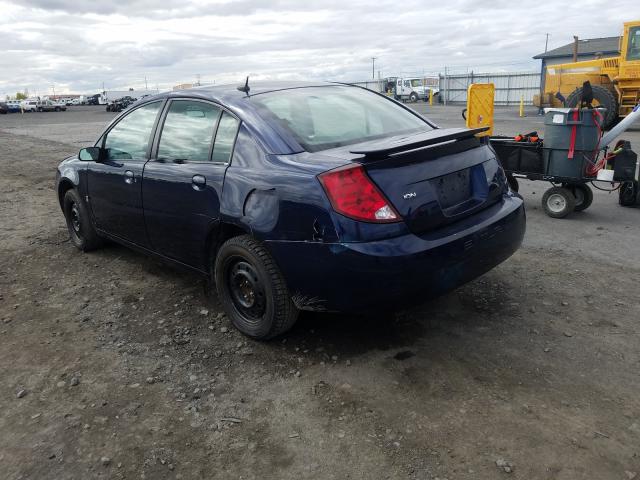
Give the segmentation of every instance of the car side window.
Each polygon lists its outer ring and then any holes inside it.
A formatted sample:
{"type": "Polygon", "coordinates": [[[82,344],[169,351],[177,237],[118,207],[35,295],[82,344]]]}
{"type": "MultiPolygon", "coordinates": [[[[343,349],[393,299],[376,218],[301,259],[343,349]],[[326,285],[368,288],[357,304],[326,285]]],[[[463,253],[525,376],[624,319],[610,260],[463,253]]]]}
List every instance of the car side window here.
{"type": "Polygon", "coordinates": [[[233,149],[234,143],[239,125],[239,120],[226,112],[223,112],[216,134],[213,152],[213,162],[228,163],[230,160],[233,149]]]}
{"type": "Polygon", "coordinates": [[[149,142],[155,121],[162,102],[154,102],[136,109],[127,115],[116,124],[107,134],[104,145],[107,160],[138,160],[142,161],[146,160],[149,142]]]}
{"type": "Polygon", "coordinates": [[[187,100],[176,100],[172,101],[163,126],[158,149],[158,159],[198,162],[205,162],[209,161],[214,132],[220,115],[220,108],[209,103],[187,100]]]}

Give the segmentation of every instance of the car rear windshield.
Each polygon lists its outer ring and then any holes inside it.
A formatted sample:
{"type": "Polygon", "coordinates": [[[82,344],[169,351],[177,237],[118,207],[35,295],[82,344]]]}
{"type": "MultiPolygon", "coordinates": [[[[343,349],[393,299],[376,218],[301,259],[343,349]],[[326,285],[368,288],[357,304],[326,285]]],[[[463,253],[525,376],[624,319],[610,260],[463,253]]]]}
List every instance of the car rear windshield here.
{"type": "Polygon", "coordinates": [[[315,152],[395,135],[429,130],[433,128],[424,120],[410,111],[384,97],[361,88],[342,86],[328,86],[291,89],[255,95],[251,97],[263,117],[277,123],[290,132],[304,149],[310,152],[315,152]]]}

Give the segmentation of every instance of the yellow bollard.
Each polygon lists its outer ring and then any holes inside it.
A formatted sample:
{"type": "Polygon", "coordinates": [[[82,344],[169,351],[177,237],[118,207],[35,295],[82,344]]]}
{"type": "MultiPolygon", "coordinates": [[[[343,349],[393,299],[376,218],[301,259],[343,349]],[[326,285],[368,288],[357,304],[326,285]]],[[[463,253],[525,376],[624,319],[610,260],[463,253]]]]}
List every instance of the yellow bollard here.
{"type": "Polygon", "coordinates": [[[519,115],[520,117],[524,117],[525,116],[524,111],[524,95],[521,95],[519,111],[519,115]]]}
{"type": "Polygon", "coordinates": [[[433,89],[430,89],[429,92],[429,105],[432,106],[433,104],[433,89]]]}

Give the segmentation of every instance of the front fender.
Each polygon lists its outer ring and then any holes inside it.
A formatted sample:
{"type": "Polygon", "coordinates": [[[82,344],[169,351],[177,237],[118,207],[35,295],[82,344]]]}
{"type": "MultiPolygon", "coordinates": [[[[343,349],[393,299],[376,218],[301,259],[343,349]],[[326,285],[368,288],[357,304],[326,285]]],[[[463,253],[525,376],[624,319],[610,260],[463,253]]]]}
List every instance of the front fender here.
{"type": "Polygon", "coordinates": [[[77,189],[81,196],[85,196],[86,194],[85,182],[82,181],[86,173],[88,163],[78,160],[77,155],[66,159],[59,164],[56,174],[56,190],[61,208],[64,194],[68,189],[73,188],[77,189]]]}

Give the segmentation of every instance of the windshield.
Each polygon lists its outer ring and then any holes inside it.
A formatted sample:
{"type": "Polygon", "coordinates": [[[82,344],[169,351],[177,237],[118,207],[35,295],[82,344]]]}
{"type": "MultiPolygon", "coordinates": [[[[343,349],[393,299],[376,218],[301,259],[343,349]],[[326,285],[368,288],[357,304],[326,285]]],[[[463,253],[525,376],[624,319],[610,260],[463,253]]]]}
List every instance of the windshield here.
{"type": "Polygon", "coordinates": [[[312,152],[348,145],[399,134],[430,130],[433,128],[423,119],[384,97],[361,88],[337,86],[327,86],[284,90],[261,94],[251,97],[263,117],[273,120],[290,132],[305,150],[312,152]]]}

